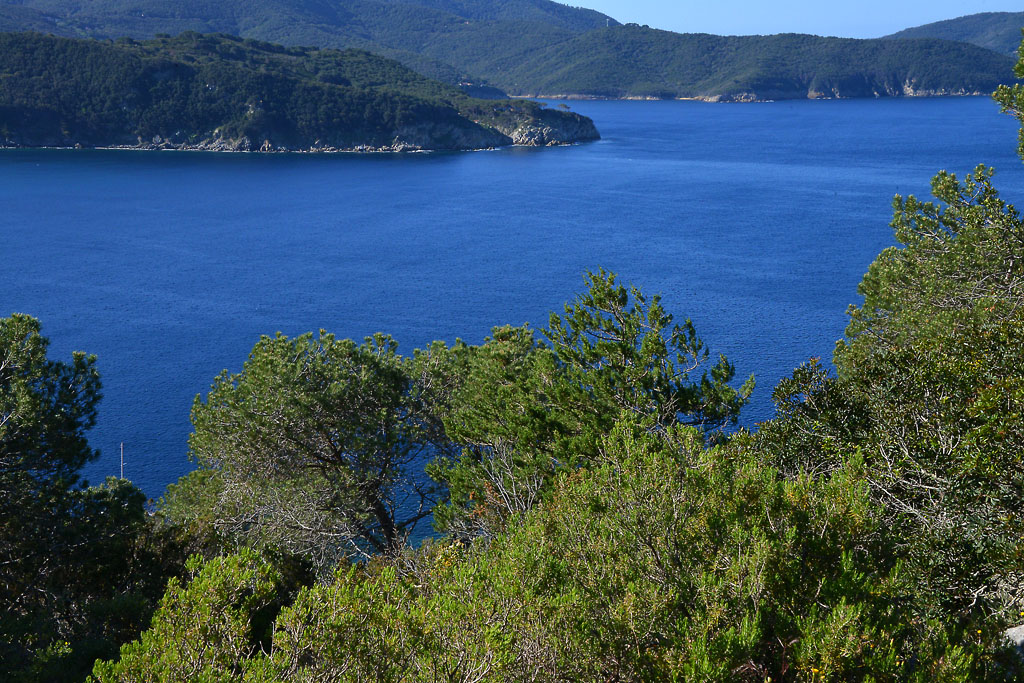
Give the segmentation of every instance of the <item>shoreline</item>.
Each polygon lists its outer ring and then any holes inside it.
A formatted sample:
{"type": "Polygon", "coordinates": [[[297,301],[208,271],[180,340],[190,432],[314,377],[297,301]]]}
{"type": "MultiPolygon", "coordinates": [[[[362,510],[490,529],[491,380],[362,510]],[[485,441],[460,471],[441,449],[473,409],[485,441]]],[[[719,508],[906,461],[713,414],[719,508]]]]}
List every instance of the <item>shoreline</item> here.
{"type": "Polygon", "coordinates": [[[138,145],[113,145],[109,146],[76,144],[64,146],[50,145],[12,145],[0,144],[0,152],[11,150],[101,151],[150,152],[191,152],[268,155],[273,154],[333,155],[396,154],[421,154],[483,152],[512,148],[537,148],[575,146],[591,140],[543,145],[512,144],[494,147],[442,149],[405,148],[309,148],[299,149],[279,148],[265,149],[261,148],[251,149],[216,148],[198,145],[174,146],[138,145]]]}
{"type": "Polygon", "coordinates": [[[900,99],[949,98],[974,97],[990,97],[992,93],[976,91],[960,93],[935,93],[931,92],[891,95],[861,96],[826,96],[822,94],[789,97],[785,96],[769,97],[760,97],[753,93],[738,93],[726,95],[713,95],[665,97],[647,96],[624,96],[620,97],[582,94],[544,94],[507,95],[512,99],[528,99],[574,101],[639,101],[643,102],[664,101],[692,101],[719,104],[725,103],[729,104],[768,103],[786,101],[877,100],[900,99]]]}

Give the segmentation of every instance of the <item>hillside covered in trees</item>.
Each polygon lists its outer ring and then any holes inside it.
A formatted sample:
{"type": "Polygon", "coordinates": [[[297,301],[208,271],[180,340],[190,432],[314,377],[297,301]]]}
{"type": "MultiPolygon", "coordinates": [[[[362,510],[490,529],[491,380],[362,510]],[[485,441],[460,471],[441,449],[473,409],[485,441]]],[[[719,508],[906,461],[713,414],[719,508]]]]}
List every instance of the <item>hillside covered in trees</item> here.
{"type": "Polygon", "coordinates": [[[615,97],[691,98],[745,100],[969,94],[988,94],[1008,78],[1013,60],[972,45],[940,40],[902,41],[844,39],[795,34],[726,37],[703,34],[680,34],[632,25],[594,30],[532,54],[507,68],[499,82],[511,92],[530,94],[560,93],[615,97]]]}
{"type": "Polygon", "coordinates": [[[1024,27],[1024,12],[984,12],[927,24],[906,29],[890,35],[886,38],[899,39],[937,38],[970,43],[1002,54],[1015,55],[1021,40],[1021,32],[1024,27]]]}
{"type": "Polygon", "coordinates": [[[121,37],[150,38],[159,33],[177,34],[188,30],[224,33],[290,45],[364,49],[399,60],[419,72],[453,83],[471,78],[457,53],[493,50],[501,52],[542,46],[548,42],[617,22],[592,10],[573,8],[547,0],[506,0],[482,2],[471,0],[359,0],[342,5],[304,0],[267,0],[239,1],[183,0],[172,5],[156,0],[129,2],[122,0],[98,0],[87,3],[44,0],[1,0],[0,5],[0,31],[40,30],[71,37],[117,38],[121,37]]]}
{"type": "Polygon", "coordinates": [[[698,97],[712,99],[760,99],[986,93],[1008,78],[1013,59],[980,47],[929,39],[918,41],[855,40],[797,35],[730,37],[675,33],[638,26],[620,26],[612,17],[544,0],[504,0],[495,3],[466,0],[359,0],[341,5],[300,0],[191,0],[170,4],[156,0],[95,0],[85,3],[62,0],[0,0],[0,31],[36,30],[68,36],[107,38],[149,38],[160,32],[174,34],[188,30],[226,33],[284,44],[363,49],[399,60],[414,70],[449,83],[484,83],[517,95],[572,95],[598,97],[698,97]]]}
{"type": "Polygon", "coordinates": [[[514,144],[548,145],[595,139],[599,136],[590,119],[568,112],[547,110],[532,101],[474,100],[459,89],[421,76],[396,62],[358,50],[345,51],[292,48],[228,36],[191,33],[139,42],[126,38],[116,42],[61,38],[34,33],[0,34],[0,146],[116,146],[221,150],[472,149],[514,144]]]}
{"type": "MultiPolygon", "coordinates": [[[[750,432],[733,428],[754,386],[722,356],[714,356],[689,320],[672,317],[659,300],[601,270],[586,274],[583,289],[541,327],[498,327],[481,345],[435,342],[405,357],[385,333],[358,342],[320,334],[266,336],[192,404],[189,451],[197,466],[149,510],[131,482],[112,478],[97,488],[78,485],[77,471],[97,455],[86,440],[102,395],[96,358],[50,359],[39,321],[20,313],[0,320],[0,678],[15,681],[311,681],[661,681],[1015,681],[1024,676],[1024,659],[1005,634],[1024,621],[1024,372],[1024,219],[995,189],[992,169],[981,166],[963,178],[942,171],[932,180],[933,201],[897,196],[892,223],[897,244],[878,255],[858,287],[863,299],[834,350],[834,373],[812,357],[773,389],[777,415],[750,432]],[[437,536],[418,547],[409,545],[410,530],[432,517],[437,536]]],[[[997,101],[1024,123],[1024,86],[999,89],[997,101]]]]}

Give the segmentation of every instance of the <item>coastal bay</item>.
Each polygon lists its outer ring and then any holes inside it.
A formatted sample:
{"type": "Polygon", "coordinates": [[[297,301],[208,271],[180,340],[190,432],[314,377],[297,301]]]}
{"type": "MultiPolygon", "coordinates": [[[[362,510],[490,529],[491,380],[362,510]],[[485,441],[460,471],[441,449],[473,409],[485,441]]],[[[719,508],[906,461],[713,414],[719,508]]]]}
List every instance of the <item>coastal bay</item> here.
{"type": "Polygon", "coordinates": [[[1009,144],[1016,126],[985,97],[911,100],[863,100],[730,105],[689,102],[566,102],[572,110],[593,118],[603,135],[601,142],[547,149],[516,147],[486,152],[354,155],[268,155],[78,150],[0,150],[0,238],[5,246],[4,307],[39,317],[56,359],[78,349],[97,354],[105,389],[97,426],[89,437],[103,457],[84,471],[93,483],[118,473],[119,444],[125,443],[125,474],[153,497],[192,467],[186,458],[190,403],[222,369],[239,369],[259,335],[324,329],[356,340],[380,330],[395,335],[404,354],[435,339],[481,341],[494,325],[530,322],[538,328],[582,287],[582,271],[601,266],[663,298],[668,312],[691,319],[713,353],[726,353],[742,378],[755,372],[759,386],[742,416],[748,426],[773,414],[769,394],[777,381],[810,356],[829,358],[866,267],[892,239],[890,199],[894,193],[928,195],[928,180],[940,167],[962,174],[980,163],[993,165],[1008,201],[1020,201],[1024,174],[1009,144]]]}

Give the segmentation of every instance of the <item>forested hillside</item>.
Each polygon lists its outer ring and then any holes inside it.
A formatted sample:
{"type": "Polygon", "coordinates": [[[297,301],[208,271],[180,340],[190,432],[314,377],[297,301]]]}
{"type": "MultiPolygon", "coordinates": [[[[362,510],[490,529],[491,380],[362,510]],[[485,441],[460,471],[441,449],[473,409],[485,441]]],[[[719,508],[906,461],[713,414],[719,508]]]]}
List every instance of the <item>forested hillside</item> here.
{"type": "Polygon", "coordinates": [[[438,10],[476,21],[527,21],[543,23],[576,32],[584,32],[595,28],[618,23],[613,19],[596,11],[549,0],[489,0],[483,3],[476,0],[382,0],[389,5],[414,5],[438,10]]]}
{"type": "Polygon", "coordinates": [[[23,34],[0,34],[0,142],[7,146],[147,146],[204,149],[328,150],[337,149],[469,149],[514,144],[556,144],[598,137],[591,121],[569,112],[545,110],[532,101],[475,101],[458,89],[424,77],[395,62],[365,52],[290,48],[227,36],[190,33],[138,43],[129,39],[112,42],[23,34]]]}
{"type": "Polygon", "coordinates": [[[903,30],[886,37],[894,39],[913,38],[938,38],[974,44],[1006,55],[1015,55],[1021,40],[1021,32],[1024,27],[1024,12],[985,12],[927,24],[903,30]]]}
{"type": "Polygon", "coordinates": [[[0,30],[44,30],[68,36],[149,38],[158,33],[177,34],[186,30],[222,32],[289,45],[364,49],[399,60],[414,70],[450,83],[490,84],[515,95],[573,95],[619,97],[688,97],[758,99],[821,97],[868,97],[913,94],[954,94],[990,92],[1009,75],[1012,59],[981,48],[931,40],[898,43],[789,35],[734,37],[680,34],[637,26],[621,26],[608,16],[543,0],[353,0],[342,4],[293,0],[186,0],[170,3],[153,0],[95,0],[85,3],[62,0],[0,0],[0,30]]]}
{"type": "Polygon", "coordinates": [[[421,73],[453,83],[478,78],[480,74],[467,71],[468,65],[450,53],[455,50],[514,52],[565,38],[616,21],[591,10],[572,8],[546,0],[502,0],[494,3],[465,0],[352,0],[343,4],[292,0],[212,1],[208,0],[184,0],[170,4],[156,0],[98,0],[84,4],[58,0],[3,0],[0,4],[0,31],[45,30],[64,36],[111,38],[126,36],[148,39],[158,33],[176,34],[188,30],[225,33],[290,45],[365,49],[400,60],[421,73]]]}
{"type": "Polygon", "coordinates": [[[544,50],[537,51],[508,68],[500,84],[511,92],[542,93],[572,93],[603,96],[693,97],[733,99],[781,99],[815,97],[872,97],[909,95],[991,93],[1000,83],[1009,81],[1013,60],[975,46],[939,40],[903,41],[838,39],[796,34],[724,37],[705,34],[679,34],[631,25],[592,31],[544,50]]]}

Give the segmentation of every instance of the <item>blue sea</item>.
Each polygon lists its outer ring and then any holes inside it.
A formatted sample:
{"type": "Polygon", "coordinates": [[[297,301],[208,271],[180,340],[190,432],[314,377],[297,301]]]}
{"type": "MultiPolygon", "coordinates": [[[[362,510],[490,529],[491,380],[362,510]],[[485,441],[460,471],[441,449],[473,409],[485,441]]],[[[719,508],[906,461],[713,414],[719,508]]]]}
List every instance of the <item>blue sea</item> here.
{"type": "Polygon", "coordinates": [[[856,286],[875,255],[894,242],[889,224],[893,194],[928,194],[930,178],[941,168],[963,174],[981,162],[998,167],[997,184],[1011,201],[1024,199],[1024,169],[1015,154],[1017,124],[985,97],[718,104],[691,102],[568,102],[572,109],[593,118],[604,138],[598,142],[559,148],[423,154],[274,155],[74,150],[0,151],[0,315],[23,311],[41,319],[55,359],[80,349],[97,355],[105,389],[99,419],[90,439],[103,455],[84,472],[93,483],[119,473],[119,445],[124,443],[124,474],[154,498],[193,466],[187,459],[190,406],[222,369],[239,370],[259,335],[323,330],[358,339],[380,330],[394,335],[405,354],[436,339],[481,342],[494,325],[529,323],[539,327],[581,289],[583,272],[603,266],[649,294],[660,294],[667,309],[679,318],[690,317],[713,354],[726,353],[740,378],[754,373],[759,384],[743,420],[750,426],[773,415],[770,393],[777,381],[813,355],[827,359],[846,324],[846,308],[859,302],[856,286]]]}

